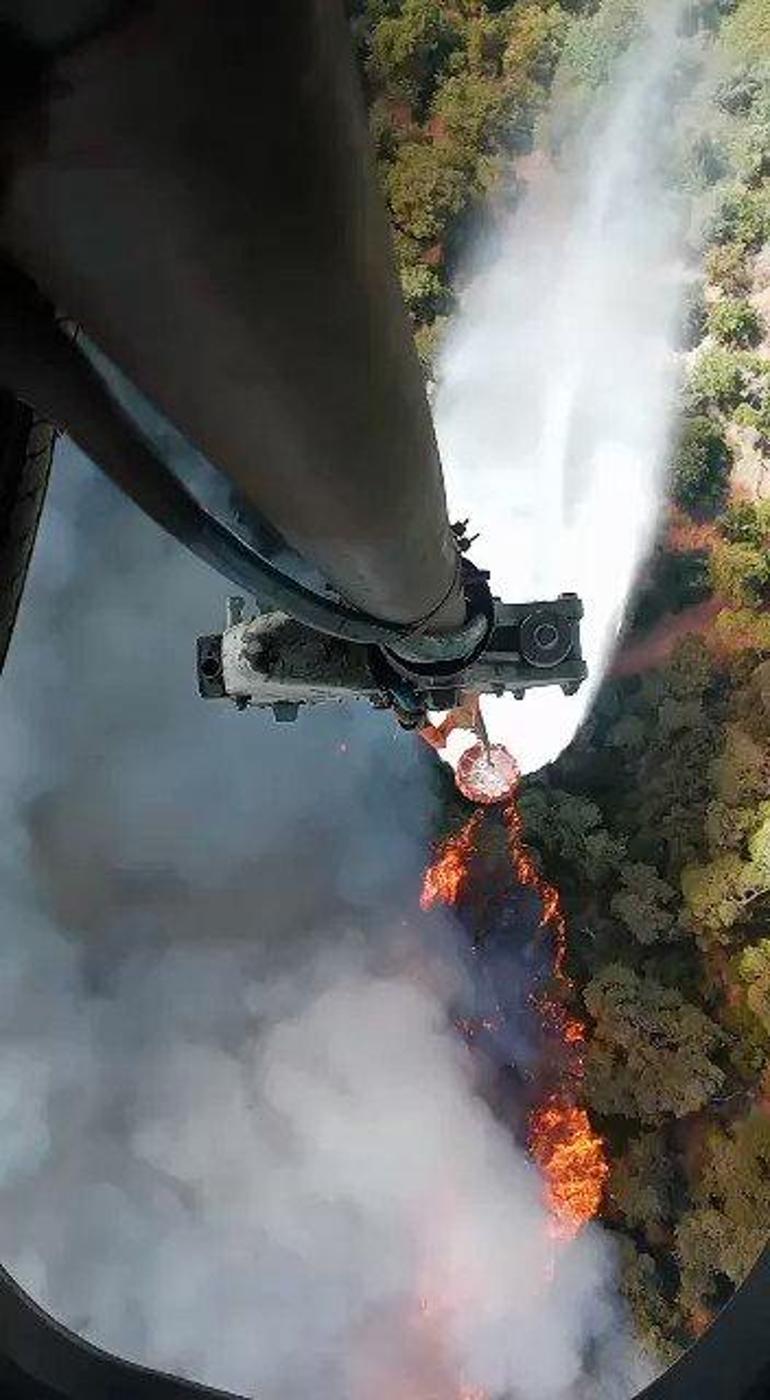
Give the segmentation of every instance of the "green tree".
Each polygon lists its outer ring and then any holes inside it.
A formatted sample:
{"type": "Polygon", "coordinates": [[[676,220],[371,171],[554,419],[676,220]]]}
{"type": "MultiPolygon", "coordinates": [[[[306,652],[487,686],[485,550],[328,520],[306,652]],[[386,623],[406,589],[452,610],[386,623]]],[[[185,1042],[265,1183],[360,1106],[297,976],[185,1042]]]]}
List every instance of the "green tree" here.
{"type": "Polygon", "coordinates": [[[375,25],[370,38],[370,68],[373,77],[390,95],[401,98],[419,110],[426,107],[453,54],[461,47],[463,34],[454,12],[439,0],[402,0],[397,13],[387,14],[375,25]]]}
{"type": "Polygon", "coordinates": [[[400,146],[397,158],[386,174],[386,188],[392,216],[397,229],[424,246],[439,242],[444,238],[449,224],[465,207],[470,196],[468,173],[452,163],[445,148],[437,142],[407,141],[400,146]]]}
{"type": "Polygon", "coordinates": [[[730,1226],[726,1216],[714,1207],[703,1205],[684,1214],[677,1226],[675,1234],[675,1256],[679,1266],[679,1303],[685,1314],[713,1304],[718,1275],[724,1272],[720,1267],[720,1262],[728,1250],[730,1226]]]}
{"type": "Polygon", "coordinates": [[[716,510],[724,501],[730,474],[731,456],[723,435],[713,420],[704,416],[685,419],[674,456],[672,472],[672,495],[677,504],[688,510],[716,510]]]}
{"type": "Polygon", "coordinates": [[[770,1227],[770,1116],[758,1109],[727,1129],[714,1126],[706,1143],[700,1175],[692,1190],[696,1206],[681,1221],[676,1232],[676,1247],[681,1273],[681,1299],[684,1305],[711,1296],[720,1274],[736,1285],[741,1283],[755,1262],[765,1243],[770,1227]]]}
{"type": "Polygon", "coordinates": [[[735,926],[755,901],[770,890],[770,879],[752,861],[742,859],[739,854],[729,851],[704,864],[687,866],[681,874],[682,890],[692,926],[699,943],[707,948],[722,943],[731,943],[735,926]]]}
{"type": "Polygon", "coordinates": [[[734,165],[741,179],[750,186],[756,188],[760,186],[770,172],[770,128],[766,121],[757,121],[749,126],[737,146],[734,158],[734,165]]]}
{"type": "Polygon", "coordinates": [[[502,73],[511,108],[511,124],[508,141],[515,151],[525,151],[531,149],[535,120],[545,107],[564,42],[571,25],[567,4],[525,2],[508,7],[510,23],[502,65],[502,73]]]}
{"type": "Polygon", "coordinates": [[[414,320],[419,323],[432,321],[443,311],[447,311],[450,297],[437,269],[421,261],[411,263],[403,262],[400,273],[402,289],[406,306],[414,320]]]}
{"type": "Polygon", "coordinates": [[[676,892],[667,882],[661,879],[654,867],[639,862],[621,866],[621,882],[619,891],[611,898],[611,911],[625,926],[639,943],[646,945],[675,938],[678,934],[675,917],[676,892]]]}
{"type": "Polygon", "coordinates": [[[723,1045],[723,1033],[711,1019],[672,988],[665,987],[650,975],[642,975],[617,962],[604,968],[587,986],[583,998],[596,1025],[586,1054],[586,1082],[590,1102],[600,1114],[619,1115],[654,1124],[668,1116],[681,1117],[702,1107],[722,1088],[725,1074],[711,1056],[723,1045]]]}
{"type": "Polygon", "coordinates": [[[759,413],[755,406],[747,402],[742,402],[737,406],[732,415],[732,420],[736,426],[743,428],[757,429],[759,425],[759,413]]]}
{"type": "Polygon", "coordinates": [[[770,442],[770,361],[751,351],[742,351],[741,355],[744,398],[744,404],[754,410],[752,426],[757,429],[760,444],[765,450],[770,442]]]}
{"type": "Polygon", "coordinates": [[[695,348],[701,341],[706,331],[708,317],[703,283],[700,279],[689,283],[684,294],[681,318],[680,342],[683,349],[689,350],[695,348]]]}
{"type": "Polygon", "coordinates": [[[500,80],[466,72],[451,75],[439,88],[432,104],[432,111],[437,141],[451,149],[453,162],[467,170],[471,176],[476,172],[480,156],[501,141],[505,134],[511,111],[508,95],[500,80]]]}
{"type": "Polygon", "coordinates": [[[746,115],[751,109],[762,89],[762,80],[751,65],[742,65],[719,83],[716,89],[714,99],[716,107],[734,116],[746,115]]]}
{"type": "Polygon", "coordinates": [[[770,499],[758,502],[740,501],[733,501],[719,521],[722,532],[729,541],[766,548],[770,548],[770,499]]]}
{"type": "Polygon", "coordinates": [[[738,0],[689,0],[688,8],[691,27],[689,32],[697,34],[700,30],[717,31],[725,15],[732,12],[738,0]]]}
{"type": "Polygon", "coordinates": [[[765,938],[744,950],[739,956],[737,963],[738,976],[745,990],[746,1003],[761,1025],[766,1035],[770,1038],[770,938],[765,938]]]}
{"type": "Polygon", "coordinates": [[[510,25],[502,65],[503,77],[510,96],[520,106],[540,106],[552,79],[569,29],[569,16],[557,5],[527,3],[510,7],[510,25]]]}
{"type": "Polygon", "coordinates": [[[557,860],[569,866],[579,880],[594,885],[602,885],[618,869],[624,856],[623,843],[611,836],[604,826],[600,808],[588,799],[562,791],[538,786],[529,789],[521,796],[520,805],[527,839],[551,860],[557,860]]]}
{"type": "Polygon", "coordinates": [[[654,553],[648,567],[644,584],[637,596],[628,620],[631,629],[647,629],[668,613],[680,611],[711,596],[711,589],[708,552],[704,550],[672,551],[662,543],[654,553]]]}
{"type": "Polygon", "coordinates": [[[724,178],[729,169],[729,159],[723,145],[708,131],[696,134],[683,155],[681,179],[685,187],[696,191],[709,188],[724,178]]]}
{"type": "Polygon", "coordinates": [[[633,789],[624,803],[624,821],[632,857],[655,865],[664,876],[676,884],[682,866],[700,859],[704,848],[703,811],[711,796],[711,767],[717,731],[710,709],[709,690],[712,680],[712,660],[700,638],[688,638],[677,648],[667,666],[646,675],[636,693],[632,707],[645,721],[647,740],[634,776],[633,789]],[[670,724],[687,714],[686,724],[670,724]],[[660,722],[661,712],[666,718],[666,733],[660,722]],[[681,709],[682,702],[688,702],[686,712],[681,709]]]}
{"type": "Polygon", "coordinates": [[[770,612],[759,613],[749,608],[726,610],[719,613],[714,624],[715,638],[729,649],[752,649],[757,652],[770,652],[770,612]]]}
{"type": "Polygon", "coordinates": [[[758,251],[770,232],[770,201],[764,189],[755,190],[740,186],[734,186],[725,193],[713,219],[710,231],[710,240],[718,244],[736,243],[746,251],[758,251]]]}
{"type": "Polygon", "coordinates": [[[369,129],[376,156],[382,167],[382,174],[384,180],[385,166],[395,158],[401,136],[398,124],[394,117],[392,104],[380,96],[371,103],[369,110],[369,129]]]}
{"type": "MultiPolygon", "coordinates": [[[[770,803],[764,802],[759,809],[759,821],[748,843],[750,857],[755,867],[770,880],[770,803]]],[[[765,761],[765,771],[767,775],[767,785],[770,785],[770,755],[765,761]]]]}
{"type": "Polygon", "coordinates": [[[654,1257],[650,1254],[637,1249],[630,1240],[621,1239],[619,1246],[620,1278],[622,1291],[628,1303],[640,1339],[650,1354],[667,1367],[677,1359],[680,1349],[675,1340],[680,1320],[678,1313],[666,1296],[654,1257]]]}
{"type": "Polygon", "coordinates": [[[610,729],[607,738],[609,745],[632,755],[637,755],[645,748],[647,741],[647,731],[644,721],[639,715],[629,713],[623,715],[610,729]]]}
{"type": "Polygon", "coordinates": [[[685,393],[688,405],[698,413],[711,407],[725,411],[733,410],[740,403],[745,391],[744,366],[739,355],[723,347],[702,350],[693,364],[685,393]]]}
{"type": "Polygon", "coordinates": [[[620,1213],[629,1227],[646,1231],[652,1226],[659,1226],[674,1219],[674,1177],[671,1156],[662,1133],[658,1130],[644,1131],[632,1139],[621,1156],[613,1163],[607,1189],[608,1198],[620,1213]]]}
{"type": "Polygon", "coordinates": [[[770,554],[765,547],[741,542],[725,542],[718,545],[712,553],[710,568],[713,588],[716,594],[739,607],[754,607],[770,600],[770,554]]]}
{"type": "Polygon", "coordinates": [[[731,296],[740,296],[750,289],[750,269],[744,248],[738,243],[726,243],[710,249],[706,259],[706,272],[709,282],[717,285],[722,291],[731,296]]]}
{"type": "Polygon", "coordinates": [[[770,659],[762,661],[753,667],[734,696],[732,709],[736,719],[742,729],[767,747],[766,741],[770,739],[770,659]]]}
{"type": "Polygon", "coordinates": [[[719,341],[731,347],[748,348],[757,345],[762,338],[764,327],[763,319],[747,299],[725,297],[711,307],[708,317],[708,330],[719,341]]]}
{"type": "Polygon", "coordinates": [[[752,65],[770,59],[770,11],[765,0],[742,0],[733,13],[724,21],[721,32],[721,42],[725,49],[733,53],[746,64],[752,65]]]}
{"type": "Polygon", "coordinates": [[[563,57],[565,76],[589,89],[599,88],[609,80],[617,60],[627,47],[640,25],[640,8],[637,0],[606,0],[594,12],[577,20],[568,33],[564,46],[563,57]]]}
{"type": "Polygon", "coordinates": [[[710,852],[715,856],[726,851],[742,849],[755,821],[755,812],[752,806],[737,806],[716,798],[708,804],[705,816],[705,830],[710,852]]]}
{"type": "Polygon", "coordinates": [[[675,696],[668,696],[662,700],[658,710],[658,721],[660,737],[665,740],[686,733],[699,724],[703,715],[703,704],[699,698],[681,699],[675,696]]]}
{"type": "Polygon", "coordinates": [[[738,807],[755,804],[770,795],[770,757],[766,746],[739,724],[731,723],[725,727],[722,750],[714,760],[712,769],[717,797],[731,806],[738,807]]]}

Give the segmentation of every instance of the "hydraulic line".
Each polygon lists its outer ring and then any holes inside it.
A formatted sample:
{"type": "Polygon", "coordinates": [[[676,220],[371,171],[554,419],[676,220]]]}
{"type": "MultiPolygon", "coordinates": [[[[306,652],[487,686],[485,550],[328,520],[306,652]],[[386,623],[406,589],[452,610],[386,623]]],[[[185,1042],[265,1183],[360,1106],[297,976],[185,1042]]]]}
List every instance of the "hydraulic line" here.
{"type": "MultiPolygon", "coordinates": [[[[461,661],[477,649],[489,629],[488,618],[480,611],[454,632],[428,633],[432,614],[408,624],[389,623],[307,587],[268,561],[218,519],[207,512],[149,444],[131,418],[117,402],[89,360],[59,325],[27,280],[6,269],[6,303],[0,323],[0,382],[69,434],[96,465],[151,518],[199,558],[256,598],[262,607],[286,612],[311,628],[348,641],[388,647],[405,660],[420,663],[461,661]]],[[[445,600],[441,597],[431,611],[438,611],[445,600]]]]}

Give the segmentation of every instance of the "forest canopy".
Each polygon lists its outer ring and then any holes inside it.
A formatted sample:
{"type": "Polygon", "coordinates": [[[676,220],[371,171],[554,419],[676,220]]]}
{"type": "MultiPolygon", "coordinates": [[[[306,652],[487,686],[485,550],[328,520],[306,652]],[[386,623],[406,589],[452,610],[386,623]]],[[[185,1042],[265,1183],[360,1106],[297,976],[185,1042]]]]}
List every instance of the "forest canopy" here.
{"type": "MultiPolygon", "coordinates": [[[[657,663],[607,679],[579,738],[551,769],[527,781],[521,803],[526,841],[563,893],[572,929],[569,970],[575,999],[589,1027],[584,1101],[608,1146],[612,1167],[601,1214],[620,1244],[625,1292],[642,1337],[657,1356],[669,1360],[698,1333],[750,1268],[770,1229],[770,345],[765,315],[770,305],[770,19],[769,0],[691,0],[685,23],[704,37],[712,79],[702,93],[698,121],[683,133],[672,177],[692,205],[687,296],[683,297],[680,412],[670,459],[671,505],[629,618],[626,646],[675,617],[699,619],[657,663]]],[[[349,6],[364,78],[375,148],[390,214],[403,291],[427,375],[435,373],[437,353],[463,277],[463,258],[481,221],[512,210],[539,168],[533,150],[558,173],[564,139],[614,69],[645,16],[640,0],[357,0],[349,6]]],[[[451,819],[457,800],[447,784],[443,804],[451,819]]],[[[497,856],[490,837],[489,871],[497,856]]]]}

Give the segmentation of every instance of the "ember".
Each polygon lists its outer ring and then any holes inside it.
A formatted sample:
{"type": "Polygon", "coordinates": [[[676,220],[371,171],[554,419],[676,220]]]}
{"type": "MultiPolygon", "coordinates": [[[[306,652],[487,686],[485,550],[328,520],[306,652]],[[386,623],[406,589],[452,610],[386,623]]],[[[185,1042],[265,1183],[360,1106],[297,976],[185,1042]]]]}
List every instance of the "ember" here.
{"type": "Polygon", "coordinates": [[[523,842],[523,825],[521,815],[515,802],[511,802],[505,811],[504,818],[508,834],[508,847],[515,874],[520,884],[534,889],[540,898],[542,905],[541,925],[551,930],[554,942],[553,972],[555,977],[567,987],[571,986],[566,971],[567,939],[566,919],[562,909],[560,892],[542,876],[532,855],[523,842]]]}
{"type": "Polygon", "coordinates": [[[442,904],[453,905],[457,903],[468,880],[470,858],[474,851],[477,832],[481,821],[482,813],[477,811],[456,835],[446,838],[438,847],[435,859],[425,873],[420,900],[420,908],[425,911],[442,904]]]}
{"type": "Polygon", "coordinates": [[[505,748],[500,745],[487,746],[480,742],[466,751],[459,760],[455,776],[458,789],[468,800],[480,805],[491,805],[511,799],[520,781],[520,772],[518,766],[505,748]]]}

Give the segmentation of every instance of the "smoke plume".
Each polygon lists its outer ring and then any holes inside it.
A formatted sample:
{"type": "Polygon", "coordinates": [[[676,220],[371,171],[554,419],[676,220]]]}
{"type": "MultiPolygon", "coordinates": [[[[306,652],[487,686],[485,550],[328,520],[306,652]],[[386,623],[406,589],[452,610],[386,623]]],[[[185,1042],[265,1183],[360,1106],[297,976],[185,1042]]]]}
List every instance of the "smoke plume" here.
{"type": "MultiPolygon", "coordinates": [[[[585,602],[584,648],[591,679],[576,699],[548,689],[517,705],[511,696],[483,699],[482,708],[491,738],[507,746],[527,772],[555,759],[573,736],[592,701],[621,625],[626,601],[653,534],[663,492],[675,362],[672,348],[678,308],[678,212],[664,184],[665,150],[674,114],[674,79],[683,54],[676,32],[679,5],[653,6],[650,32],[620,63],[615,84],[560,162],[559,171],[541,170],[524,201],[485,252],[482,270],[473,278],[439,367],[435,414],[452,509],[482,534],[473,556],[491,571],[495,591],[507,601],[554,598],[561,591],[577,591],[585,602]]],[[[446,755],[454,762],[473,739],[455,730],[446,755]]]]}
{"type": "Polygon", "coordinates": [[[135,513],[66,444],[61,448],[22,621],[0,696],[3,939],[0,990],[0,1211],[4,1264],[44,1307],[84,1336],[124,1356],[265,1400],[376,1400],[506,1392],[528,1400],[576,1395],[589,1343],[608,1395],[630,1365],[614,1298],[612,1258],[599,1233],[588,1232],[555,1263],[537,1176],[477,1092],[473,1059],[450,1024],[448,1006],[466,993],[452,925],[416,909],[431,806],[429,757],[379,717],[354,708],[310,713],[294,728],[204,703],[193,693],[193,637],[219,623],[221,584],[135,513]]]}

